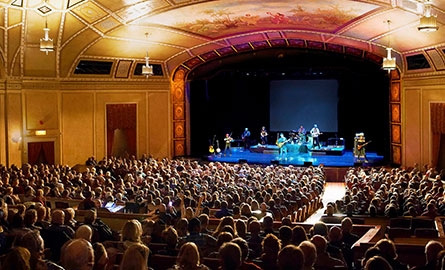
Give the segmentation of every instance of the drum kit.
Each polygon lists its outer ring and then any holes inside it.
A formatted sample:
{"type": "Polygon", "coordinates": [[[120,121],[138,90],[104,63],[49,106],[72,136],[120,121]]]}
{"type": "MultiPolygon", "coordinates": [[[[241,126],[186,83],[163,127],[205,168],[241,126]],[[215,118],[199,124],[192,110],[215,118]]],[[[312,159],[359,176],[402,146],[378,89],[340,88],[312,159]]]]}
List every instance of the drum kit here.
{"type": "Polygon", "coordinates": [[[312,143],[312,139],[313,139],[311,135],[309,134],[298,134],[300,133],[296,130],[291,130],[289,133],[289,138],[291,139],[292,143],[297,144],[303,144],[307,142],[309,142],[311,145],[312,143]]]}

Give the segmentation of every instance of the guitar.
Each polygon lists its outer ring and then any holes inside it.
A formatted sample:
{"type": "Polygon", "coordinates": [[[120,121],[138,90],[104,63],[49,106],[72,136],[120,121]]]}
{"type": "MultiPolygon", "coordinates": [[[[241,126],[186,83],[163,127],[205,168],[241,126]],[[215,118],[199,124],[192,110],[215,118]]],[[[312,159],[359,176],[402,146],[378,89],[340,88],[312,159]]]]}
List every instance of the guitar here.
{"type": "Polygon", "coordinates": [[[278,143],[277,141],[277,144],[279,147],[280,148],[286,144],[290,141],[292,140],[290,139],[287,140],[283,142],[278,143]]]}
{"type": "Polygon", "coordinates": [[[219,140],[216,140],[217,145],[216,152],[217,153],[219,154],[221,151],[220,147],[219,146],[219,140]]]}
{"type": "Polygon", "coordinates": [[[369,141],[367,142],[366,143],[362,145],[358,145],[357,148],[357,150],[360,150],[367,145],[373,141],[369,141]]]}
{"type": "MultiPolygon", "coordinates": [[[[214,135],[213,139],[209,147],[209,153],[212,154],[215,152],[214,145],[216,135],[214,135]]],[[[209,142],[210,144],[210,139],[209,142]]]]}

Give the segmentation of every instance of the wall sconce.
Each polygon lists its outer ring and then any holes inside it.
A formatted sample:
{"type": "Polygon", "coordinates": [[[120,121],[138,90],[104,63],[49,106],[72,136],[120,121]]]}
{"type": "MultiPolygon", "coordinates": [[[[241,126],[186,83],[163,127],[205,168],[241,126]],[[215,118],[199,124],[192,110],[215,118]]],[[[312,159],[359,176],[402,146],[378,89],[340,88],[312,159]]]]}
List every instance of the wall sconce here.
{"type": "Polygon", "coordinates": [[[45,136],[47,134],[46,130],[36,130],[35,133],[36,136],[45,136]]]}
{"type": "Polygon", "coordinates": [[[19,135],[15,135],[17,134],[14,135],[11,137],[11,141],[14,143],[20,143],[22,139],[23,138],[19,135]]]}

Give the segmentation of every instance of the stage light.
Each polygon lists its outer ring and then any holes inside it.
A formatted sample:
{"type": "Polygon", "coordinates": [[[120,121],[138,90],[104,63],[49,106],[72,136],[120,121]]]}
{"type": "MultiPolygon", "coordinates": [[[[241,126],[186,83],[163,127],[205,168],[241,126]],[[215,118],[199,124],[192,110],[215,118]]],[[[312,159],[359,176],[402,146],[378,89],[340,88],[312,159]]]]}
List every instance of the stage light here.
{"type": "Polygon", "coordinates": [[[432,15],[432,11],[431,2],[428,0],[424,1],[424,13],[422,17],[420,19],[420,23],[418,27],[418,31],[424,32],[428,32],[437,31],[438,29],[437,20],[436,16],[432,15]]]}

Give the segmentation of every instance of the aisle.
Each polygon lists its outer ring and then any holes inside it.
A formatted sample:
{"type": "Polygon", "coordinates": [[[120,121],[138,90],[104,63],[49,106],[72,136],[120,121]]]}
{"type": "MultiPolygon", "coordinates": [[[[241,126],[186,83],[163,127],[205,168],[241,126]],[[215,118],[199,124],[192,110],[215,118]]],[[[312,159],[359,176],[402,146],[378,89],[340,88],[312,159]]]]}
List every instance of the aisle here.
{"type": "Polygon", "coordinates": [[[345,193],[345,185],[344,183],[334,182],[327,182],[325,185],[325,191],[322,198],[323,204],[324,207],[320,209],[307,219],[304,223],[307,223],[312,224],[320,220],[321,217],[326,209],[326,206],[328,202],[334,202],[339,199],[343,198],[343,197],[345,193]]]}

